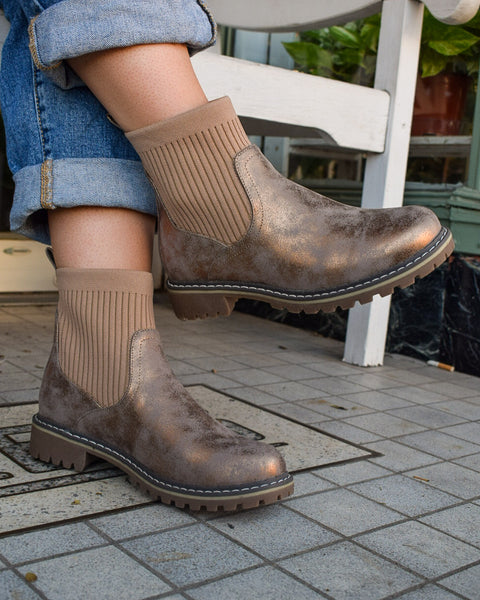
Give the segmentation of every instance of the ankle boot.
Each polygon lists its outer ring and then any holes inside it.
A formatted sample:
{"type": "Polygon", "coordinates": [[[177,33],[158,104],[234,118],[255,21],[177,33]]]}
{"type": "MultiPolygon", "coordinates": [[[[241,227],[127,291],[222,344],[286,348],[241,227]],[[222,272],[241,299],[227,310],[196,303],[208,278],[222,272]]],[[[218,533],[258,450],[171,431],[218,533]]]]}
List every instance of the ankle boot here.
{"type": "Polygon", "coordinates": [[[104,271],[58,269],[59,309],[54,343],[41,385],[38,414],[33,417],[30,451],[34,458],[82,471],[94,460],[102,459],[120,468],[143,490],[162,502],[196,510],[234,510],[272,503],[292,494],[293,482],[279,453],[271,446],[239,436],[216,421],[195,402],[171,371],[163,353],[158,332],[152,328],[136,328],[142,321],[149,324],[153,315],[148,303],[152,286],[150,274],[113,271],[116,285],[104,285],[112,278],[104,271]],[[122,314],[128,337],[125,344],[115,326],[122,314]],[[116,345],[111,345],[111,326],[117,330],[116,345]],[[96,375],[91,372],[92,361],[99,362],[96,375]],[[126,359],[126,378],[121,374],[124,355],[126,359]],[[116,398],[111,392],[112,385],[117,392],[116,398]],[[144,308],[134,309],[138,302],[144,308]],[[111,354],[105,347],[115,349],[111,354]],[[95,306],[100,315],[95,316],[95,306]],[[109,373],[106,379],[103,370],[109,373]]]}
{"type": "Polygon", "coordinates": [[[428,208],[414,206],[386,209],[364,209],[347,206],[304,188],[281,176],[263,156],[257,147],[250,144],[228,98],[221,98],[181,115],[126,134],[139,154],[147,174],[156,190],[159,202],[161,259],[167,273],[167,287],[176,315],[184,319],[230,314],[237,299],[241,297],[269,302],[273,307],[310,313],[352,307],[355,302],[366,303],[376,294],[389,295],[397,287],[406,287],[441,264],[453,249],[452,235],[428,208]]]}

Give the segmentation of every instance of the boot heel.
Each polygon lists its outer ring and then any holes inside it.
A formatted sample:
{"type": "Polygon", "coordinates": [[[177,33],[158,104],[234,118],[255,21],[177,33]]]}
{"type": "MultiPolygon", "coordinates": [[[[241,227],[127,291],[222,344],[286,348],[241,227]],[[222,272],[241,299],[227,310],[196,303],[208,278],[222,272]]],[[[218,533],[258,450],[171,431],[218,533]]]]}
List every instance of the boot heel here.
{"type": "Polygon", "coordinates": [[[98,459],[87,452],[87,450],[75,442],[66,439],[55,433],[50,432],[33,423],[32,426],[30,444],[30,453],[33,458],[52,463],[58,466],[63,465],[64,468],[71,468],[79,472],[84,470],[91,463],[98,459]]]}
{"type": "Polygon", "coordinates": [[[202,319],[210,317],[225,316],[229,316],[233,310],[237,298],[213,293],[194,293],[182,292],[180,293],[169,290],[169,295],[175,314],[179,319],[184,320],[202,319]]]}

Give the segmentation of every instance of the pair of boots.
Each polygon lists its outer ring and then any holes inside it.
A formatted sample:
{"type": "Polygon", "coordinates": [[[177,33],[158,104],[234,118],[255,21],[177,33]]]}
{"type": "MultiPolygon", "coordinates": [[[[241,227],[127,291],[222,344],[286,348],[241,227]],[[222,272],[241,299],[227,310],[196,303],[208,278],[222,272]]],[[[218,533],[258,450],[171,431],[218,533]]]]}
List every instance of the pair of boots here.
{"type": "MultiPolygon", "coordinates": [[[[173,118],[126,134],[139,154],[159,199],[159,228],[162,263],[168,275],[167,288],[177,317],[184,319],[230,314],[238,297],[258,299],[294,312],[318,312],[370,301],[374,294],[388,295],[397,286],[404,287],[433,270],[453,251],[452,237],[430,210],[421,207],[369,210],[348,207],[310,191],[282,177],[250,143],[227,97],[223,98],[173,118]]],[[[292,493],[293,483],[282,458],[273,447],[238,436],[215,421],[197,405],[172,374],[162,352],[153,317],[151,275],[142,272],[58,269],[59,303],[55,340],[40,392],[40,406],[32,427],[31,451],[34,457],[82,470],[90,461],[100,457],[118,466],[156,498],[180,507],[233,510],[271,503],[292,493]]]]}

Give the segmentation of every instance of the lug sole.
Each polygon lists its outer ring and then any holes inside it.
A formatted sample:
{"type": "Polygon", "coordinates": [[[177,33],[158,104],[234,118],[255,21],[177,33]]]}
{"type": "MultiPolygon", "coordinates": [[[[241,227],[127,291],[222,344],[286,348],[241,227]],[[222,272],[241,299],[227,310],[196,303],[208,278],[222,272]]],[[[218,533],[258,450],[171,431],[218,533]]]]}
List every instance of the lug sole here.
{"type": "Polygon", "coordinates": [[[158,500],[165,504],[195,511],[235,511],[253,508],[274,503],[293,494],[293,477],[286,473],[274,481],[258,482],[238,489],[230,488],[225,490],[207,489],[193,489],[163,481],[149,473],[130,457],[99,442],[74,433],[41,419],[36,415],[33,420],[30,444],[30,454],[36,459],[81,472],[91,463],[101,459],[121,469],[128,477],[129,481],[145,492],[154,500],[158,500]]]}
{"type": "Polygon", "coordinates": [[[351,285],[343,289],[328,290],[303,294],[235,282],[191,283],[167,281],[167,289],[176,316],[182,320],[189,320],[220,316],[229,316],[239,298],[258,300],[269,303],[273,308],[285,309],[293,313],[303,312],[313,314],[320,311],[331,312],[338,308],[347,309],[352,308],[356,302],[363,304],[370,302],[374,295],[388,296],[397,288],[405,288],[414,283],[417,278],[423,278],[444,262],[450,255],[455,247],[452,235],[448,229],[443,228],[436,240],[408,263],[400,265],[395,269],[366,281],[351,285]]]}

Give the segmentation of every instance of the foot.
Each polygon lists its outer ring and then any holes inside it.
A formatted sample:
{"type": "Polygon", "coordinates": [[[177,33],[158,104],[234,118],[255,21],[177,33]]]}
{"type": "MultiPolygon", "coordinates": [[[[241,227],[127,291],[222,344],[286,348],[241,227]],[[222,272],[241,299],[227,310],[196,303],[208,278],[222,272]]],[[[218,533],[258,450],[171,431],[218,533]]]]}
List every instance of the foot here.
{"type": "Polygon", "coordinates": [[[94,460],[102,459],[120,468],[143,490],[162,502],[193,510],[235,510],[270,504],[293,493],[293,482],[279,453],[271,446],[239,436],[216,421],[195,402],[171,372],[161,348],[157,330],[140,330],[133,335],[131,344],[129,385],[121,400],[112,406],[102,407],[67,378],[60,368],[55,344],[46,370],[40,393],[39,412],[33,419],[30,451],[34,458],[82,471],[94,460]]]}
{"type": "Polygon", "coordinates": [[[449,256],[454,246],[451,233],[441,225],[433,212],[426,208],[413,206],[390,209],[369,210],[346,206],[304,188],[279,175],[255,146],[250,146],[235,156],[235,167],[252,204],[251,224],[245,236],[237,242],[227,245],[201,235],[180,230],[173,225],[164,210],[161,214],[160,231],[162,262],[168,274],[167,287],[176,315],[183,320],[230,314],[238,298],[261,300],[276,308],[297,312],[313,313],[352,307],[357,300],[362,304],[371,301],[375,293],[384,296],[392,293],[395,287],[405,287],[429,273],[449,256]]]}
{"type": "Polygon", "coordinates": [[[438,266],[453,250],[452,234],[441,226],[434,213],[424,207],[407,207],[373,210],[350,207],[310,191],[281,176],[249,141],[228,98],[222,98],[173,118],[127,134],[140,156],[146,171],[158,194],[160,218],[160,238],[162,261],[168,276],[167,287],[177,316],[183,319],[230,314],[237,298],[247,298],[269,302],[273,307],[310,313],[351,307],[355,302],[366,303],[376,294],[389,295],[397,287],[406,287],[438,266]]]}

